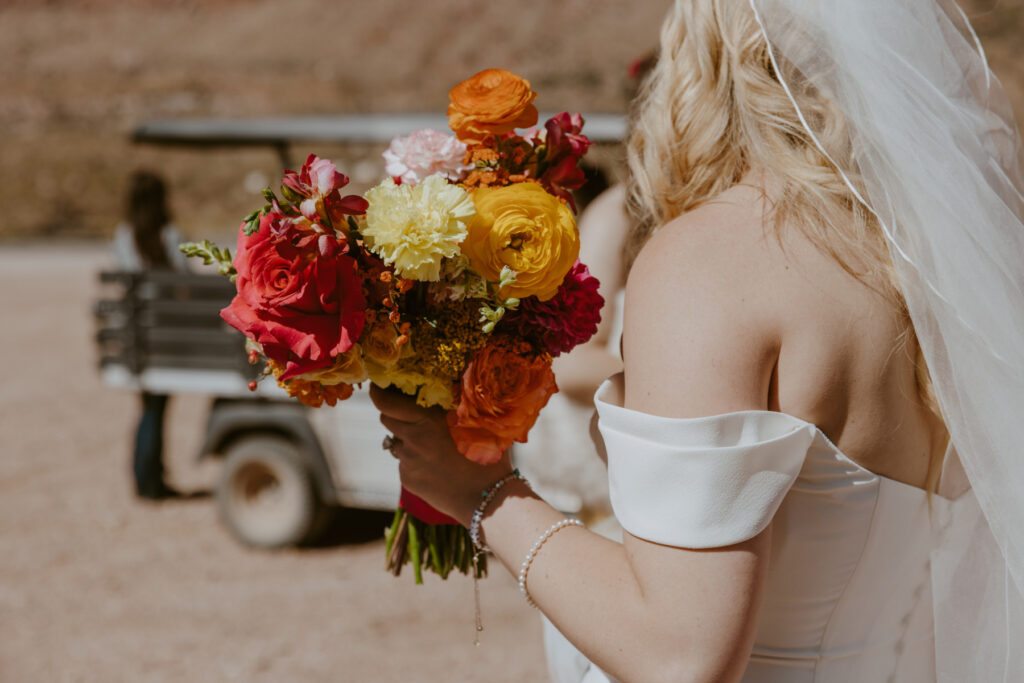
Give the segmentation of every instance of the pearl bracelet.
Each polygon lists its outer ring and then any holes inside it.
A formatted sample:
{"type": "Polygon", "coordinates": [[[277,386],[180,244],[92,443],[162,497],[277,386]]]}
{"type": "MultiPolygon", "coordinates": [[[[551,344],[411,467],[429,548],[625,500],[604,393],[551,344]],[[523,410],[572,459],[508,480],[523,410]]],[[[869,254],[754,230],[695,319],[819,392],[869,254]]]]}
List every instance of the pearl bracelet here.
{"type": "Polygon", "coordinates": [[[528,572],[532,563],[540,549],[555,533],[569,526],[577,526],[584,527],[583,523],[579,519],[571,518],[565,518],[548,528],[537,540],[528,553],[521,566],[518,581],[519,587],[529,605],[535,608],[538,607],[531,597],[527,588],[527,578],[528,572]]]}
{"type": "Polygon", "coordinates": [[[480,536],[480,527],[484,513],[487,507],[496,494],[504,485],[510,481],[518,479],[529,485],[526,479],[520,473],[518,469],[514,469],[512,472],[506,475],[481,493],[482,499],[473,514],[469,528],[469,533],[471,541],[478,552],[490,552],[490,549],[483,545],[480,536]]]}

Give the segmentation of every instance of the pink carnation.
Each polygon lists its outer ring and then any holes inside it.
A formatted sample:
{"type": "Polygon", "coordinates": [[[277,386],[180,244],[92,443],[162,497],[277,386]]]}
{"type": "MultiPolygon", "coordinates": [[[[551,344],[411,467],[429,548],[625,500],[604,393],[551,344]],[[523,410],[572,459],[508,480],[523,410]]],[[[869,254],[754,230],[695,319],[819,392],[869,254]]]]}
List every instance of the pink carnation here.
{"type": "Polygon", "coordinates": [[[589,340],[596,332],[601,319],[600,312],[605,300],[598,292],[599,282],[581,261],[577,260],[566,276],[555,296],[546,302],[542,302],[533,296],[522,300],[517,310],[507,313],[502,323],[511,326],[522,336],[532,339],[554,357],[569,351],[576,346],[589,340]]]}
{"type": "Polygon", "coordinates": [[[404,137],[393,138],[389,147],[383,154],[386,164],[386,172],[393,177],[399,178],[402,183],[417,184],[429,175],[441,174],[450,180],[457,180],[463,172],[468,171],[471,167],[464,165],[466,145],[454,136],[430,129],[422,129],[404,137]]]}

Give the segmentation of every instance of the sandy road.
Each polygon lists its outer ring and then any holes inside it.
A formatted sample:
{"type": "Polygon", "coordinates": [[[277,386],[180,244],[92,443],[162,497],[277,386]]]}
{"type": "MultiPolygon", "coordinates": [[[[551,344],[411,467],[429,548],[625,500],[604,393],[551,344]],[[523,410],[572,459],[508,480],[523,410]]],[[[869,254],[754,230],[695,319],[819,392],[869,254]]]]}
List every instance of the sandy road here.
{"type": "MultiPolygon", "coordinates": [[[[409,575],[396,580],[382,570],[383,545],[379,540],[268,554],[238,547],[218,524],[210,498],[144,505],[133,498],[127,460],[137,404],[134,395],[104,387],[95,370],[90,307],[99,290],[94,274],[106,258],[103,246],[59,244],[0,248],[0,349],[4,365],[0,389],[0,682],[69,681],[545,681],[538,615],[522,601],[511,577],[497,568],[481,587],[486,630],[480,647],[472,646],[472,583],[462,578],[415,587],[409,575]]],[[[171,481],[185,489],[203,488],[214,473],[193,463],[207,398],[191,395],[172,402],[168,419],[171,481]]]]}

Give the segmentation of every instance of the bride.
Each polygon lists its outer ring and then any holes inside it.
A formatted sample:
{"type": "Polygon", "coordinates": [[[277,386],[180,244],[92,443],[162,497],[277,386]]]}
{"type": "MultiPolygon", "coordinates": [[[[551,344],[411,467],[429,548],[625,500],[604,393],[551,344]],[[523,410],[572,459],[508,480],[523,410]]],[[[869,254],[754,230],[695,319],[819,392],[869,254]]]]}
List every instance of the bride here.
{"type": "Polygon", "coordinates": [[[605,382],[595,397],[608,463],[613,507],[625,531],[621,545],[589,532],[538,498],[507,461],[484,468],[457,455],[441,413],[420,408],[403,396],[374,389],[405,487],[466,525],[519,580],[521,589],[568,640],[550,654],[563,680],[808,682],[1022,680],[1024,667],[1013,649],[1021,577],[1019,411],[1024,379],[1021,247],[1024,241],[1016,133],[968,23],[954,2],[928,0],[675,0],[662,29],[660,60],[644,87],[629,143],[633,204],[642,227],[632,238],[638,253],[628,278],[623,349],[625,372],[605,382]]]}

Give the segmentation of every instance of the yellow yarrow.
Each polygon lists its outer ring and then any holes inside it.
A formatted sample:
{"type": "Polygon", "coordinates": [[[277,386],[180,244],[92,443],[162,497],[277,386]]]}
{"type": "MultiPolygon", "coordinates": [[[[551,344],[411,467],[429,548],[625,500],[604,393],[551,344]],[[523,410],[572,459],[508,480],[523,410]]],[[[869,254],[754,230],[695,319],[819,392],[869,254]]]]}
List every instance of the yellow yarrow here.
{"type": "Polygon", "coordinates": [[[467,222],[475,213],[474,204],[465,190],[448,182],[442,175],[435,173],[416,185],[398,184],[389,178],[367,192],[365,196],[368,203],[365,225],[361,231],[368,247],[389,265],[393,265],[397,274],[402,277],[422,281],[437,281],[440,276],[442,259],[459,254],[459,246],[467,234],[467,222]]]}
{"type": "Polygon", "coordinates": [[[488,335],[482,331],[479,322],[479,303],[471,300],[455,301],[435,312],[437,319],[433,325],[424,320],[418,321],[413,328],[417,357],[420,364],[425,370],[435,375],[447,377],[453,382],[461,376],[473,354],[487,343],[488,335]]]}

